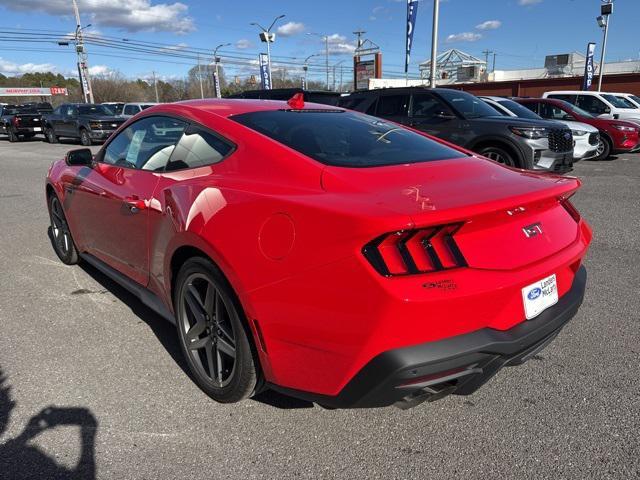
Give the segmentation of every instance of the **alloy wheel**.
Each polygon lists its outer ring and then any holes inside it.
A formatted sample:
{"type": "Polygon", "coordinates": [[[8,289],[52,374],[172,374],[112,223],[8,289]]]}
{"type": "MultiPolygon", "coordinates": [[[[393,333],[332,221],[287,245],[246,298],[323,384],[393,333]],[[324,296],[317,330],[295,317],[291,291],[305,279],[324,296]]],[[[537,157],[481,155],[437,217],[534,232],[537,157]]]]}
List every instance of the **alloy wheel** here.
{"type": "Polygon", "coordinates": [[[216,387],[221,388],[227,386],[233,378],[236,365],[236,336],[230,316],[231,307],[218,289],[208,277],[200,273],[194,273],[188,277],[181,292],[180,305],[181,311],[179,326],[182,330],[187,352],[199,374],[216,387]]]}
{"type": "Polygon", "coordinates": [[[54,197],[51,201],[50,215],[51,219],[51,227],[55,246],[58,252],[61,257],[67,257],[71,251],[72,245],[71,235],[63,213],[61,204],[57,197],[54,197]]]}
{"type": "Polygon", "coordinates": [[[515,166],[515,163],[509,158],[498,151],[490,150],[486,152],[483,155],[490,159],[502,164],[509,166],[515,166]]]}

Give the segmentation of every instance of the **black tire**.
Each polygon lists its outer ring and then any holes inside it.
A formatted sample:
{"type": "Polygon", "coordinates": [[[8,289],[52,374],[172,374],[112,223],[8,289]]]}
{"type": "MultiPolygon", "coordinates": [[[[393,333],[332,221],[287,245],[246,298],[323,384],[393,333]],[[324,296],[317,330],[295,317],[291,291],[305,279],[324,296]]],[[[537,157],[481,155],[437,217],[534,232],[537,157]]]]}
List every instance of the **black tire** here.
{"type": "Polygon", "coordinates": [[[45,138],[48,143],[52,144],[56,144],[59,140],[55,133],[55,132],[52,127],[47,127],[45,130],[45,138]]]}
{"type": "Polygon", "coordinates": [[[612,149],[611,143],[607,137],[601,134],[597,150],[597,155],[594,160],[605,160],[610,157],[612,149]]]}
{"type": "Polygon", "coordinates": [[[20,137],[18,135],[12,127],[7,127],[7,133],[9,142],[15,143],[20,141],[20,137]]]}
{"type": "Polygon", "coordinates": [[[73,265],[79,263],[79,256],[69,228],[66,219],[61,203],[55,194],[49,195],[49,210],[51,226],[50,227],[50,237],[55,252],[62,262],[68,265],[73,265]]]}
{"type": "Polygon", "coordinates": [[[26,133],[28,134],[24,134],[23,137],[25,141],[29,141],[34,138],[35,134],[36,133],[26,133]]]}
{"type": "Polygon", "coordinates": [[[521,168],[521,164],[520,160],[516,158],[509,152],[505,149],[501,147],[495,146],[484,146],[479,149],[477,153],[493,160],[504,165],[517,168],[521,168]]]}
{"type": "Polygon", "coordinates": [[[91,146],[93,143],[88,131],[85,129],[81,129],[80,132],[80,141],[83,146],[91,146]]]}
{"type": "Polygon", "coordinates": [[[200,257],[195,257],[186,261],[179,270],[174,289],[174,308],[180,345],[184,356],[194,379],[199,387],[213,399],[222,403],[232,403],[248,398],[255,392],[259,382],[260,374],[251,338],[241,305],[225,277],[210,260],[200,257]]]}

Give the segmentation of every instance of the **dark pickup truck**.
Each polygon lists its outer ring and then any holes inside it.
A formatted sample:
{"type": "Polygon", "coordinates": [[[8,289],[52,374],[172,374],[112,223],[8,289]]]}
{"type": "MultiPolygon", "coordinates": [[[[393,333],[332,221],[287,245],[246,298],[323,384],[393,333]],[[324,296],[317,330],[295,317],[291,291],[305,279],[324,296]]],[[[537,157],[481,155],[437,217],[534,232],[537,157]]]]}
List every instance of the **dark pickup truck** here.
{"type": "Polygon", "coordinates": [[[29,139],[43,132],[42,121],[42,114],[35,105],[4,105],[0,107],[0,134],[7,134],[9,142],[17,142],[23,139],[29,139]]]}
{"type": "Polygon", "coordinates": [[[88,146],[96,142],[105,141],[126,119],[115,116],[108,107],[98,104],[64,104],[57,107],[51,114],[43,116],[45,138],[50,143],[57,143],[60,137],[78,139],[82,145],[88,146]]]}

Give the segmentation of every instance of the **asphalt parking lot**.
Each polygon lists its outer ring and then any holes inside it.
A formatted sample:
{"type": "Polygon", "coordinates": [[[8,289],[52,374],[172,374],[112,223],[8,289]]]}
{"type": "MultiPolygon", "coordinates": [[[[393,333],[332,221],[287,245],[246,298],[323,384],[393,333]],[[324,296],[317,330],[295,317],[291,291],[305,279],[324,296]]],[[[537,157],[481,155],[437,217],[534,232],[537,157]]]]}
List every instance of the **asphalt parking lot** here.
{"type": "Polygon", "coordinates": [[[640,267],[640,155],[622,155],[610,161],[578,163],[574,173],[585,182],[574,202],[594,227],[595,237],[586,263],[589,273],[588,290],[583,308],[552,345],[520,368],[506,369],[471,397],[451,397],[406,411],[391,408],[371,410],[328,410],[271,393],[233,406],[217,404],[202,393],[185,373],[173,327],[90,267],[67,267],[57,260],[47,237],[48,218],[44,197],[44,178],[49,164],[73,145],[50,145],[37,140],[13,145],[0,138],[0,369],[0,478],[64,478],[74,470],[79,478],[139,479],[322,478],[532,478],[638,478],[640,474],[640,267]]]}

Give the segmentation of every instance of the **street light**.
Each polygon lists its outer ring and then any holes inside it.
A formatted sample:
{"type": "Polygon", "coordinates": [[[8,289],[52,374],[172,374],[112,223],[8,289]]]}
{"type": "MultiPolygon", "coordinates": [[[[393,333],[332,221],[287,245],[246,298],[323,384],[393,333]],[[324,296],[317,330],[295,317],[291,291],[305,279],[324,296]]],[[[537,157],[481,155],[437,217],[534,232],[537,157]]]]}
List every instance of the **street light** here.
{"type": "Polygon", "coordinates": [[[602,0],[601,11],[601,15],[597,17],[598,26],[603,29],[603,42],[601,54],[600,67],[598,86],[598,92],[601,91],[605,62],[606,49],[608,34],[608,29],[610,21],[610,16],[613,10],[613,0],[602,0]]]}
{"type": "Polygon", "coordinates": [[[328,42],[329,38],[328,35],[323,35],[318,33],[310,32],[306,34],[320,37],[325,42],[326,72],[326,89],[330,91],[329,84],[329,49],[328,42]]]}
{"type": "Polygon", "coordinates": [[[270,43],[273,43],[275,40],[275,33],[271,33],[271,30],[277,21],[285,17],[284,14],[276,17],[268,29],[266,29],[259,24],[255,22],[250,23],[250,25],[255,26],[261,29],[261,33],[259,35],[260,40],[264,43],[267,43],[268,69],[270,82],[272,82],[271,58],[270,55],[270,43]]]}
{"type": "Polygon", "coordinates": [[[307,79],[308,67],[308,63],[309,59],[313,57],[318,56],[318,54],[312,54],[307,57],[304,61],[303,70],[304,72],[303,89],[307,89],[307,79]]]}
{"type": "Polygon", "coordinates": [[[220,59],[217,55],[217,53],[218,49],[232,45],[230,44],[232,43],[227,43],[225,44],[221,44],[216,47],[215,47],[213,56],[214,58],[215,68],[216,86],[216,97],[219,98],[221,97],[220,88],[220,82],[218,66],[220,59]]]}

